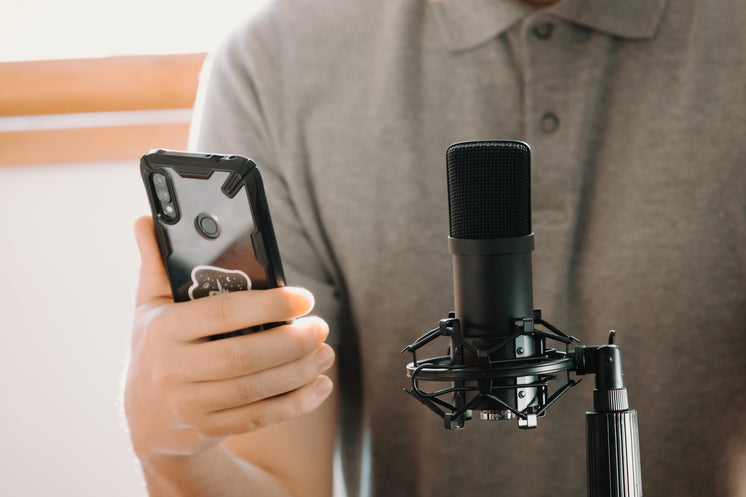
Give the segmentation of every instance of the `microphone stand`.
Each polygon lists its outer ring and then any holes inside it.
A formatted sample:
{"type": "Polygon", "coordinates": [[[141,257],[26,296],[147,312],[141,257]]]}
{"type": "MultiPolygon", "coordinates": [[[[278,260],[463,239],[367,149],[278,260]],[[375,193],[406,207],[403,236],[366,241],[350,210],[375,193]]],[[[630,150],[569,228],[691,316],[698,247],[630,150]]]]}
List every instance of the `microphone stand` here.
{"type": "Polygon", "coordinates": [[[544,339],[549,338],[567,344],[578,339],[566,335],[540,317],[540,311],[535,310],[534,317],[516,321],[516,335],[505,340],[510,340],[523,333],[539,339],[541,355],[519,365],[514,361],[498,361],[476,367],[458,361],[454,363],[450,355],[417,361],[416,350],[442,336],[450,337],[455,348],[470,348],[479,357],[486,357],[489,351],[476,350],[462,337],[459,322],[452,314],[435,329],[425,334],[401,351],[413,353],[413,362],[407,365],[407,374],[412,380],[412,389],[404,390],[444,419],[444,428],[451,430],[461,429],[472,416],[471,407],[477,406],[480,399],[491,399],[512,412],[520,428],[535,428],[538,420],[556,400],[579,382],[570,379],[556,392],[547,398],[546,380],[555,378],[554,373],[574,371],[578,375],[595,374],[595,387],[593,395],[593,411],[586,412],[587,442],[588,497],[642,497],[640,453],[637,413],[629,408],[627,391],[623,383],[621,349],[614,343],[615,331],[610,331],[608,344],[597,346],[578,346],[572,351],[561,352],[544,347],[544,339]],[[491,394],[492,380],[527,376],[542,375],[538,383],[513,387],[534,386],[542,389],[544,399],[543,406],[532,410],[518,411],[491,394]],[[419,381],[451,381],[455,386],[434,392],[426,392],[420,388],[419,381]],[[466,390],[479,393],[468,402],[464,402],[466,390]],[[534,328],[534,322],[546,326],[553,334],[534,328]],[[453,404],[438,397],[447,394],[453,395],[453,404]],[[467,382],[477,380],[477,388],[463,387],[467,382]]]}
{"type": "Polygon", "coordinates": [[[614,342],[615,332],[611,330],[608,345],[596,346],[578,346],[575,350],[575,370],[577,374],[595,373],[595,388],[593,394],[593,411],[586,412],[587,440],[588,497],[642,497],[640,453],[637,412],[629,409],[627,390],[624,386],[622,376],[621,350],[614,342]]]}

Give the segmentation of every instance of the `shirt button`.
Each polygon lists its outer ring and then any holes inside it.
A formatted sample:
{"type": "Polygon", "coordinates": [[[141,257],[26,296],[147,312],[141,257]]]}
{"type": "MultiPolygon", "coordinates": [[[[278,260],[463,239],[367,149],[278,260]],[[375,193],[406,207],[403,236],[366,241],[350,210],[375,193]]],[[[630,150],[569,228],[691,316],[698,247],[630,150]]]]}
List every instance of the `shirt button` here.
{"type": "Polygon", "coordinates": [[[547,22],[542,24],[538,25],[533,28],[533,33],[538,39],[543,40],[547,40],[551,38],[555,26],[551,22],[547,22]]]}
{"type": "Polygon", "coordinates": [[[559,125],[559,119],[554,113],[548,112],[543,115],[541,119],[540,124],[542,131],[548,134],[554,133],[558,129],[559,125]]]}

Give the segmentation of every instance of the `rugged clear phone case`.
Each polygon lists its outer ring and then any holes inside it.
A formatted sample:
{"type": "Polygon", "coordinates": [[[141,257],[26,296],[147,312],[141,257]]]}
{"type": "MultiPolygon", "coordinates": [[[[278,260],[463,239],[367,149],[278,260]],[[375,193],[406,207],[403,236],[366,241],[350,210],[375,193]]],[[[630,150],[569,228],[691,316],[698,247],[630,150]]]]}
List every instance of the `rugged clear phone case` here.
{"type": "Polygon", "coordinates": [[[163,150],[153,150],[141,158],[141,173],[148,195],[162,257],[166,267],[175,301],[185,301],[232,291],[273,288],[285,284],[282,266],[259,170],[253,161],[244,157],[201,154],[163,150]]]}

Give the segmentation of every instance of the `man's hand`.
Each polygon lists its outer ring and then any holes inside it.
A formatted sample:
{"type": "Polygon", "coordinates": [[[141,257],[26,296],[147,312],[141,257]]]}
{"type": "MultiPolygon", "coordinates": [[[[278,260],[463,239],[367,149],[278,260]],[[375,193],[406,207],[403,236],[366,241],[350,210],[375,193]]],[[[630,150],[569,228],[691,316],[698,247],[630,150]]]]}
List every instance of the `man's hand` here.
{"type": "Polygon", "coordinates": [[[136,222],[135,229],[142,260],[130,359],[125,391],[125,409],[136,454],[143,460],[194,455],[207,451],[229,436],[250,432],[312,411],[328,397],[332,388],[331,380],[321,374],[333,364],[334,352],[323,342],[329,332],[326,323],[318,318],[300,318],[290,324],[248,335],[213,341],[207,340],[208,336],[271,322],[285,322],[307,314],[313,306],[313,296],[305,290],[289,288],[235,292],[181,303],[173,303],[167,278],[159,253],[151,218],[143,217],[136,222]]]}

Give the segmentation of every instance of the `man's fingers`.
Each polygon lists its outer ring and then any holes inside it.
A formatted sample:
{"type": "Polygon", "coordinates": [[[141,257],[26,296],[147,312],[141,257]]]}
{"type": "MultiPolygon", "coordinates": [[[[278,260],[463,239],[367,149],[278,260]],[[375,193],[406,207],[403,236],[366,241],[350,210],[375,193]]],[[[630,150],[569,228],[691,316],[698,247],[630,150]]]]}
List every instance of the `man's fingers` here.
{"type": "Polygon", "coordinates": [[[210,336],[268,323],[289,321],[308,313],[313,307],[314,301],[311,293],[303,289],[286,287],[266,290],[252,290],[227,293],[176,304],[152,317],[151,326],[159,332],[178,340],[189,342],[203,339],[210,336]]]}
{"type": "Polygon", "coordinates": [[[321,344],[309,354],[299,360],[253,374],[222,381],[212,381],[193,384],[189,387],[186,409],[198,409],[204,412],[215,412],[243,406],[293,391],[309,383],[332,366],[334,359],[334,352],[328,344],[321,344]]]}
{"type": "Polygon", "coordinates": [[[171,298],[171,293],[166,271],[161,258],[157,242],[153,220],[150,216],[144,216],[137,219],[134,226],[135,235],[141,258],[140,276],[136,299],[136,306],[158,299],[171,298]]]}
{"type": "Polygon", "coordinates": [[[256,373],[296,361],[308,355],[325,340],[329,332],[327,323],[318,318],[310,317],[297,320],[292,323],[252,334],[197,344],[189,348],[183,361],[191,366],[185,371],[187,381],[215,381],[236,378],[256,373]]]}
{"type": "Polygon", "coordinates": [[[209,414],[205,419],[200,430],[204,436],[216,439],[251,432],[290,419],[298,417],[314,410],[328,397],[333,388],[331,380],[325,376],[321,376],[297,390],[248,405],[209,414]]]}

